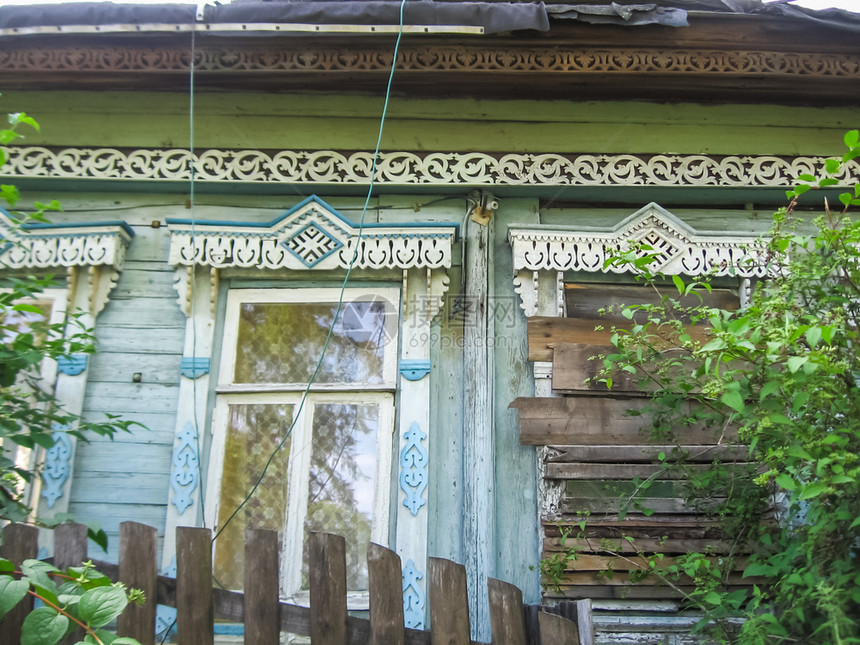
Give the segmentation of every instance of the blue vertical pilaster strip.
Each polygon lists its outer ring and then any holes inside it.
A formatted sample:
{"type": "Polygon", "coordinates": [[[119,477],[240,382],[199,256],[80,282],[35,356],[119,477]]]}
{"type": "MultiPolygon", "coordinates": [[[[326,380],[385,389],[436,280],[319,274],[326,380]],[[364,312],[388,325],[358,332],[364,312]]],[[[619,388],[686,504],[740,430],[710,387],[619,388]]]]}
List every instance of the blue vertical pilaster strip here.
{"type": "Polygon", "coordinates": [[[88,355],[79,353],[57,358],[57,365],[58,371],[66,375],[75,376],[79,375],[87,369],[88,359],[88,355]]]}
{"type": "Polygon", "coordinates": [[[400,453],[400,486],[405,494],[405,498],[402,503],[410,511],[413,516],[417,516],[419,509],[427,503],[423,495],[428,483],[428,454],[422,443],[427,435],[419,429],[418,422],[413,422],[409,430],[404,435],[406,442],[400,453]]]}
{"type": "Polygon", "coordinates": [[[65,431],[65,427],[54,427],[54,444],[46,453],[44,469],[42,475],[43,482],[42,497],[46,499],[47,508],[53,508],[57,500],[63,496],[65,484],[70,475],[71,467],[71,458],[73,447],[71,439],[65,431]]]}
{"type": "Polygon", "coordinates": [[[197,441],[197,434],[194,430],[192,423],[189,421],[178,435],[172,458],[171,483],[174,493],[172,502],[180,515],[192,504],[192,495],[199,483],[199,459],[197,441]]]}
{"type": "MultiPolygon", "coordinates": [[[[177,609],[163,605],[157,605],[156,612],[156,622],[155,626],[156,642],[160,643],[168,640],[168,637],[176,634],[177,609]]],[[[161,573],[161,574],[175,579],[177,567],[176,562],[176,558],[174,555],[169,564],[161,573]]]]}
{"type": "Polygon", "coordinates": [[[412,559],[408,559],[402,573],[402,585],[404,609],[404,619],[405,627],[420,630],[424,628],[425,603],[425,595],[418,581],[423,579],[424,575],[417,570],[412,559]]]}

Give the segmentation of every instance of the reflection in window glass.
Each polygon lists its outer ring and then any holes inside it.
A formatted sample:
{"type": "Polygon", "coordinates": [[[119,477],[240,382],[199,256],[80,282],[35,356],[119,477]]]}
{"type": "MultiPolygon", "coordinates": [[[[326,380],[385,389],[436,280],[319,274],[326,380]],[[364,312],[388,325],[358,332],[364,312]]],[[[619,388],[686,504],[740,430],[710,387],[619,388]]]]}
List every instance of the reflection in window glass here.
{"type": "MultiPolygon", "coordinates": [[[[230,404],[219,505],[218,526],[223,526],[232,512],[240,505],[259,478],[269,457],[290,428],[293,416],[293,406],[289,404],[230,404]]],[[[283,532],[288,488],[288,464],[291,440],[288,439],[267,470],[264,485],[260,486],[251,499],[230,522],[217,539],[214,562],[215,576],[220,584],[229,589],[242,589],[244,580],[244,534],[246,528],[267,529],[283,532]]]]}
{"type": "MultiPolygon", "coordinates": [[[[305,383],[311,380],[337,309],[337,303],[243,303],[240,307],[237,350],[233,383],[305,383]]],[[[383,383],[383,367],[384,349],[388,341],[386,319],[392,307],[380,299],[344,303],[323,360],[314,382],[321,383],[383,383]]]]}
{"type": "MultiPolygon", "coordinates": [[[[314,405],[313,437],[306,525],[307,531],[322,531],[346,536],[347,588],[351,590],[367,589],[366,552],[371,533],[376,455],[376,440],[379,417],[378,406],[370,404],[331,404],[314,405]]],[[[305,546],[303,564],[303,587],[307,587],[307,549],[305,546]]]]}

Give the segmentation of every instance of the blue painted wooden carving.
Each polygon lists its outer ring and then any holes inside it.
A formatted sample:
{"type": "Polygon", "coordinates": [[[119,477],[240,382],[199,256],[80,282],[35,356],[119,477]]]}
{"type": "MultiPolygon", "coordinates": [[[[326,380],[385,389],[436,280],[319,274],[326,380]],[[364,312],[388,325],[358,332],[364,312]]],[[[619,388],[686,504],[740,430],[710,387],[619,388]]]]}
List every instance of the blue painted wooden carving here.
{"type": "MultiPolygon", "coordinates": [[[[163,605],[157,605],[156,614],[156,629],[155,627],[156,642],[165,642],[170,635],[175,635],[176,630],[177,609],[163,605]]],[[[160,574],[168,577],[175,578],[177,569],[175,554],[169,563],[160,574]]]]}
{"type": "Polygon", "coordinates": [[[57,366],[59,371],[64,374],[72,376],[75,376],[80,374],[87,369],[88,358],[88,354],[72,354],[65,357],[59,357],[57,360],[57,366]]]}
{"type": "Polygon", "coordinates": [[[180,371],[183,376],[191,379],[195,379],[210,372],[210,359],[207,357],[182,357],[180,365],[180,371]]]}
{"type": "Polygon", "coordinates": [[[421,379],[429,373],[431,369],[431,365],[429,360],[419,359],[405,359],[400,361],[399,366],[399,370],[402,376],[408,380],[412,381],[416,381],[421,379]]]}
{"type": "Polygon", "coordinates": [[[428,484],[428,454],[422,443],[427,435],[419,429],[418,422],[414,422],[404,436],[406,444],[402,449],[400,455],[400,485],[406,496],[402,504],[409,509],[413,516],[417,515],[421,507],[427,504],[423,494],[428,484]]]}
{"type": "Polygon", "coordinates": [[[71,468],[72,442],[64,427],[54,427],[54,445],[46,452],[45,465],[42,475],[43,485],[42,495],[46,501],[48,508],[52,508],[56,502],[63,494],[65,484],[69,477],[71,468]]]}
{"type": "Polygon", "coordinates": [[[192,495],[199,483],[197,435],[190,420],[178,435],[172,458],[171,485],[174,491],[172,502],[180,515],[193,503],[192,495]]]}
{"type": "Polygon", "coordinates": [[[402,585],[404,609],[404,619],[405,627],[419,630],[424,628],[425,600],[425,595],[417,580],[423,579],[424,575],[417,570],[412,559],[409,559],[404,568],[402,575],[402,585]]]}

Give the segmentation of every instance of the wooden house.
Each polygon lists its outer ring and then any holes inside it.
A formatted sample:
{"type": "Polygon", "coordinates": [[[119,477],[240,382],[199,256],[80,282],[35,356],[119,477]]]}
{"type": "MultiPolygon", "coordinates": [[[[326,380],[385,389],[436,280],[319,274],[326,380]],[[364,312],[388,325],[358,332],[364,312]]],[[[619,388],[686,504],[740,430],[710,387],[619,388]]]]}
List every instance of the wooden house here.
{"type": "MultiPolygon", "coordinates": [[[[582,5],[414,0],[362,2],[238,2],[228,4],[117,5],[102,3],[0,8],[0,104],[5,112],[31,113],[42,127],[9,147],[0,176],[31,200],[61,200],[50,227],[3,234],[21,239],[0,258],[4,270],[56,274],[55,312],[83,309],[94,327],[99,352],[62,363],[50,377],[62,402],[90,418],[115,413],[143,424],[127,435],[77,444],[63,435],[44,456],[43,478],[31,495],[42,516],[68,512],[117,534],[119,521],[133,519],[159,527],[161,559],[170,570],[175,526],[212,526],[217,579],[228,588],[240,582],[242,529],[260,525],[282,531],[282,594],[302,602],[305,530],[322,528],[351,534],[351,609],[367,608],[360,553],[368,539],[390,546],[401,555],[407,624],[425,625],[425,559],[441,556],[467,564],[474,635],[488,635],[486,579],[489,575],[521,586],[528,602],[552,601],[560,592],[540,583],[539,559],[559,546],[560,528],[588,508],[612,537],[614,502],[601,486],[649,472],[652,455],[629,438],[637,431],[618,411],[629,404],[583,392],[583,346],[605,343],[593,333],[596,306],[635,294],[626,275],[603,270],[607,251],[631,237],[661,249],[664,271],[690,275],[719,265],[764,230],[798,174],[819,172],[824,158],[841,154],[842,134],[860,122],[860,16],[840,11],[813,11],[755,0],[661,0],[650,5],[596,1],[582,5]]],[[[676,600],[653,586],[597,576],[608,562],[595,552],[566,574],[562,595],[594,598],[600,642],[686,642],[676,600]]],[[[660,511],[684,524],[678,545],[704,544],[713,538],[697,518],[683,514],[670,491],[660,511]]],[[[726,277],[726,299],[741,300],[752,276],[726,277]]]]}

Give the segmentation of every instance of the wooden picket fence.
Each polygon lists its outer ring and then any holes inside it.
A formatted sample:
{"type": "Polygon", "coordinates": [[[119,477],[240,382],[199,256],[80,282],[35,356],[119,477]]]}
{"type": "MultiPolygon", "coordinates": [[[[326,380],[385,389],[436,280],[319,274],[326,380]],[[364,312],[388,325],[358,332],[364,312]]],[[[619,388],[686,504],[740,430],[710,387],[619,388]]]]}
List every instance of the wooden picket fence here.
{"type": "MultiPolygon", "coordinates": [[[[248,530],[245,537],[245,593],[226,591],[212,586],[212,541],[210,529],[181,527],[176,532],[177,574],[175,579],[157,575],[156,528],[133,522],[123,522],[120,528],[119,565],[93,562],[107,576],[144,591],[148,601],[141,606],[129,606],[118,619],[117,633],[135,638],[145,645],[154,645],[156,604],[177,608],[176,641],[179,645],[213,645],[215,619],[244,624],[244,643],[251,645],[279,645],[281,631],[309,637],[314,645],[486,645],[471,641],[465,567],[448,560],[432,557],[428,561],[429,632],[404,628],[400,557],[391,550],[371,543],[368,552],[370,619],[348,616],[344,537],[314,532],[310,537],[310,608],[279,602],[279,543],[276,531],[248,530]]],[[[549,609],[523,604],[521,591],[515,586],[492,578],[488,583],[492,645],[593,645],[590,600],[580,601],[549,609]]],[[[62,569],[87,561],[86,526],[66,523],[54,529],[54,565],[62,569]]],[[[38,530],[26,525],[6,525],[0,555],[16,563],[38,555],[38,530]]],[[[25,599],[0,622],[0,643],[19,643],[21,625],[30,608],[25,599]]]]}

